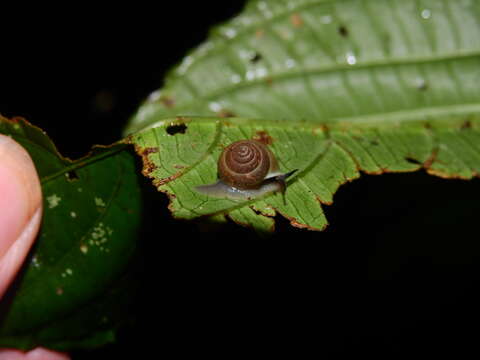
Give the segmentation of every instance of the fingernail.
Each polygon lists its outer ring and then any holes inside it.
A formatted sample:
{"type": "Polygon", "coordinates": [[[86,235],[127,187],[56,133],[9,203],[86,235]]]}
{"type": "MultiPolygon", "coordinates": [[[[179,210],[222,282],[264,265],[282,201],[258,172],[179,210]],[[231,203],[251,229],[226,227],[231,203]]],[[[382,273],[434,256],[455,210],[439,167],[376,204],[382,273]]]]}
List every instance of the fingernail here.
{"type": "Polygon", "coordinates": [[[32,217],[41,207],[41,188],[34,164],[26,150],[8,136],[0,135],[0,258],[5,254],[12,245],[21,235],[25,227],[29,224],[32,217]]]}

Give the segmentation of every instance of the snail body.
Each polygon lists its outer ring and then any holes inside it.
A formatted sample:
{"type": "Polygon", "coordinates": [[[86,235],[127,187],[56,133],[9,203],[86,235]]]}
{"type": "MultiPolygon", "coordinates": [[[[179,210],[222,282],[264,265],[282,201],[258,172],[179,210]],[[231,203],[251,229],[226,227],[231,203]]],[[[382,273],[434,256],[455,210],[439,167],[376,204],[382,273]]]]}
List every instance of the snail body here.
{"type": "Polygon", "coordinates": [[[256,140],[241,140],[231,144],[224,149],[221,154],[218,161],[218,174],[219,180],[213,184],[197,186],[196,189],[199,193],[213,197],[245,200],[249,200],[273,192],[284,192],[286,188],[285,179],[297,170],[284,174],[280,172],[276,158],[266,145],[256,140]]]}

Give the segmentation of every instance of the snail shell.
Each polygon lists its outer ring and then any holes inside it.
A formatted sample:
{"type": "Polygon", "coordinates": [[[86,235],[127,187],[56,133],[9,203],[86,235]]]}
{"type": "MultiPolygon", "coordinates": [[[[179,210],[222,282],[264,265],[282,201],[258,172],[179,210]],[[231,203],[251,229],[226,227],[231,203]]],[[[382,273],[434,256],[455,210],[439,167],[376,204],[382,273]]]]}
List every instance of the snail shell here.
{"type": "Polygon", "coordinates": [[[222,153],[218,161],[218,171],[219,177],[223,182],[232,186],[238,189],[250,189],[257,188],[264,180],[267,176],[278,172],[278,165],[274,156],[271,152],[264,144],[254,140],[242,140],[233,143],[226,147],[222,153]]]}
{"type": "Polygon", "coordinates": [[[273,192],[284,192],[286,187],[285,179],[296,171],[283,174],[279,171],[278,164],[273,154],[265,144],[255,140],[241,140],[231,144],[224,149],[218,161],[218,175],[219,179],[215,184],[197,186],[196,190],[201,193],[213,197],[248,200],[273,192]]]}

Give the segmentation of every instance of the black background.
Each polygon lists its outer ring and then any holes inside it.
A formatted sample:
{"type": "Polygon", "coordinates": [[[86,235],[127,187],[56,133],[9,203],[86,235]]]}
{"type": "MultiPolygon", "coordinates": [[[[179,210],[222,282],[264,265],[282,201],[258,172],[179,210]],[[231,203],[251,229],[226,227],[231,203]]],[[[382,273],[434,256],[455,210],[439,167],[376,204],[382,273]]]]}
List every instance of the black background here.
{"type": "MultiPolygon", "coordinates": [[[[137,322],[121,331],[118,343],[93,352],[77,351],[72,354],[74,359],[92,359],[123,355],[139,358],[174,352],[179,357],[190,354],[227,357],[240,353],[250,356],[264,356],[279,352],[298,358],[306,351],[319,355],[409,355],[458,354],[476,348],[478,315],[476,290],[480,249],[478,243],[479,181],[446,180],[429,176],[422,171],[414,174],[388,174],[381,176],[367,176],[341,187],[335,196],[335,205],[324,207],[331,225],[322,233],[292,228],[285,219],[278,218],[277,232],[269,239],[258,238],[253,232],[234,225],[208,231],[198,224],[172,220],[166,208],[166,199],[147,185],[145,191],[145,222],[139,242],[144,261],[137,301],[130,311],[137,314],[137,322]]],[[[242,8],[243,0],[215,5],[174,3],[150,5],[134,4],[101,8],[96,4],[65,8],[30,8],[4,13],[0,67],[0,113],[8,117],[20,115],[46,130],[64,155],[74,158],[84,155],[93,144],[108,144],[120,138],[122,128],[131,114],[150,92],[160,87],[165,72],[205,38],[210,27],[231,17],[242,8]]]]}

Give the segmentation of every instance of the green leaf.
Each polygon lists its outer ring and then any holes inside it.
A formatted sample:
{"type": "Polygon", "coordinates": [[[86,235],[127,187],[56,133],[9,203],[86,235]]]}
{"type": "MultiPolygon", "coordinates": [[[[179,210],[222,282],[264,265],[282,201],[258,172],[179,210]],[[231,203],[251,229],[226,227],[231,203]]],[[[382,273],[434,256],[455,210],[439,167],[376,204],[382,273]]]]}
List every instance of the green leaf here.
{"type": "Polygon", "coordinates": [[[434,119],[414,121],[409,119],[392,122],[382,122],[367,120],[339,121],[319,126],[307,122],[301,123],[264,121],[236,118],[223,119],[213,118],[186,118],[162,121],[156,124],[155,128],[132,135],[129,140],[136,145],[137,152],[143,155],[144,174],[152,178],[159,190],[168,194],[171,200],[170,209],[177,218],[191,219],[202,216],[225,214],[238,223],[252,227],[261,232],[273,229],[273,216],[278,212],[290,220],[292,225],[317,230],[322,229],[328,224],[320,204],[331,204],[335,192],[341,184],[358,178],[361,170],[372,175],[387,172],[407,172],[425,168],[429,173],[443,177],[469,179],[480,173],[480,115],[471,115],[458,114],[434,119]],[[258,138],[268,136],[271,143],[270,147],[279,162],[281,171],[299,170],[288,182],[285,202],[279,193],[248,201],[210,198],[197,192],[195,186],[216,182],[217,176],[216,162],[222,149],[231,142],[247,138],[258,138]],[[184,132],[170,135],[172,126],[184,126],[184,132]]]}
{"type": "Polygon", "coordinates": [[[479,173],[480,152],[478,128],[480,105],[480,4],[472,0],[391,0],[320,0],[272,1],[251,1],[242,14],[231,21],[213,30],[209,40],[191,53],[167,77],[164,88],[153,93],[131,120],[125,133],[134,133],[131,139],[144,159],[144,173],[153,178],[155,186],[170,196],[170,208],[176,217],[189,219],[209,215],[227,215],[237,222],[265,231],[273,228],[273,217],[277,212],[288,218],[293,225],[314,229],[323,229],[327,223],[319,203],[330,204],[339,185],[358,177],[361,171],[372,174],[426,169],[429,173],[444,177],[471,178],[479,173]],[[274,140],[271,147],[280,162],[281,170],[301,169],[289,182],[285,204],[278,194],[247,202],[208,198],[194,191],[195,186],[214,182],[216,178],[216,162],[222,147],[236,140],[259,136],[263,131],[274,140]],[[224,120],[218,117],[239,117],[224,120]]]}
{"type": "Polygon", "coordinates": [[[141,200],[134,155],[122,144],[95,148],[88,157],[72,161],[59,155],[53,144],[41,130],[20,119],[10,120],[0,117],[0,133],[9,135],[25,147],[33,159],[41,180],[44,202],[44,215],[40,234],[22,275],[18,278],[10,298],[3,301],[0,322],[0,347],[10,347],[28,349],[39,345],[55,349],[88,348],[111,342],[120,323],[125,320],[125,312],[132,292],[133,282],[130,278],[130,267],[136,250],[135,241],[141,215],[141,200]]]}
{"type": "Polygon", "coordinates": [[[480,2],[472,0],[284,0],[251,1],[243,13],[229,22],[213,30],[208,40],[184,58],[183,62],[167,75],[164,88],[153,93],[132,118],[125,132],[130,133],[141,130],[163,118],[187,115],[196,116],[232,116],[295,122],[302,121],[318,123],[369,118],[381,121],[393,121],[406,118],[417,119],[446,114],[477,112],[480,108],[479,68],[480,48],[480,2]]]}

